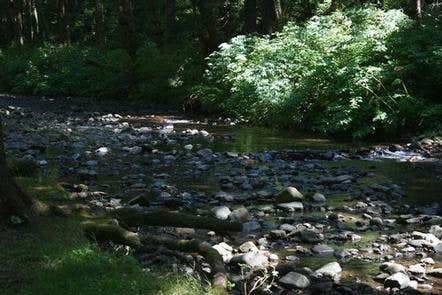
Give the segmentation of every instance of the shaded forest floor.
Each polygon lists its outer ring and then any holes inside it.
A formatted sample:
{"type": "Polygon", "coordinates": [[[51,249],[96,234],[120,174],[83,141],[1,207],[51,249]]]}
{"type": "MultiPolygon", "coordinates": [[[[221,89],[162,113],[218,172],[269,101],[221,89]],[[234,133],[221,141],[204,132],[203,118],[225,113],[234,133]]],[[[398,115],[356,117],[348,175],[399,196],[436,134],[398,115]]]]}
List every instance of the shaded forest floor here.
{"type": "MultiPolygon", "coordinates": [[[[142,268],[138,261],[128,254],[124,248],[116,249],[112,247],[101,249],[95,244],[86,239],[80,225],[82,221],[86,220],[91,216],[76,216],[72,217],[40,217],[36,223],[11,229],[0,228],[0,276],[0,284],[3,294],[7,295],[18,294],[155,294],[207,294],[211,291],[192,275],[187,276],[169,269],[162,269],[156,266],[155,270],[147,268],[142,268]]],[[[37,175],[30,177],[20,177],[19,182],[31,195],[39,199],[59,204],[69,204],[73,202],[67,198],[68,194],[53,177],[37,175]]]]}

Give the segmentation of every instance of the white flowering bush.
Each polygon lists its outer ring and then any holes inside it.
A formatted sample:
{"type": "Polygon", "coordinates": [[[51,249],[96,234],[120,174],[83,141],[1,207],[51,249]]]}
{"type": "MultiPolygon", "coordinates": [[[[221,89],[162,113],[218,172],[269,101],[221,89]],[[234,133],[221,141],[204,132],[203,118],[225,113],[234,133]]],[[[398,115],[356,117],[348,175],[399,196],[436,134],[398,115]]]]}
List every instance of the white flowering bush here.
{"type": "Polygon", "coordinates": [[[393,34],[410,26],[413,22],[399,10],[385,11],[370,7],[361,9],[355,9],[324,16],[314,16],[303,27],[290,23],[278,34],[270,37],[238,36],[220,46],[219,50],[210,55],[207,61],[208,66],[203,84],[195,88],[195,93],[200,99],[205,109],[245,118],[258,122],[281,126],[304,128],[323,133],[335,134],[339,133],[351,134],[355,137],[364,137],[409,124],[402,116],[404,106],[418,107],[420,103],[410,96],[394,60],[390,58],[388,45],[393,34]]]}

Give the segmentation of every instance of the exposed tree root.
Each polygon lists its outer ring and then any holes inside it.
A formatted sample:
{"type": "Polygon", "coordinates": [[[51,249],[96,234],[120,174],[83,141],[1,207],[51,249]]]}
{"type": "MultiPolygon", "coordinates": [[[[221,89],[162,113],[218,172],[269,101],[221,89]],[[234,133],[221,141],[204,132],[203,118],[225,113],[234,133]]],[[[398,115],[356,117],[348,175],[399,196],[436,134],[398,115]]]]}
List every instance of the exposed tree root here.
{"type": "Polygon", "coordinates": [[[116,244],[128,245],[135,249],[140,250],[144,247],[139,237],[136,233],[129,231],[118,225],[118,221],[111,219],[97,219],[99,220],[87,221],[82,224],[83,229],[88,238],[95,239],[96,241],[101,243],[110,241],[116,244]]]}
{"type": "Polygon", "coordinates": [[[182,227],[213,230],[218,232],[241,231],[242,229],[242,224],[238,222],[230,222],[221,220],[211,217],[198,216],[161,209],[151,210],[145,212],[127,208],[112,211],[111,215],[125,225],[130,227],[146,225],[147,226],[161,226],[182,227]]]}
{"type": "Polygon", "coordinates": [[[189,240],[181,239],[182,240],[171,239],[149,234],[138,235],[138,234],[127,230],[120,226],[116,220],[112,219],[104,219],[100,220],[96,220],[83,223],[83,229],[89,238],[93,239],[99,242],[112,242],[116,244],[121,244],[130,246],[139,251],[145,251],[152,248],[152,245],[167,247],[167,249],[185,252],[196,252],[202,255],[212,268],[213,280],[213,286],[218,293],[223,294],[227,285],[227,279],[226,270],[222,258],[216,250],[212,248],[210,244],[193,239],[189,240]]]}

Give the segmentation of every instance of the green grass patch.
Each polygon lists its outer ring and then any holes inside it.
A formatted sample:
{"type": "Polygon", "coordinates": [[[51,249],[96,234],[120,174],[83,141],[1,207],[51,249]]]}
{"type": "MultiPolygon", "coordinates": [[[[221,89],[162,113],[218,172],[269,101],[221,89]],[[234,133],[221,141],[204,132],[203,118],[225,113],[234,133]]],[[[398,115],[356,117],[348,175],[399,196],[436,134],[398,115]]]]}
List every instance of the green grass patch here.
{"type": "MultiPolygon", "coordinates": [[[[0,230],[0,282],[1,294],[9,295],[24,294],[22,295],[51,294],[64,295],[95,294],[206,294],[211,292],[196,278],[177,274],[168,270],[145,270],[134,257],[101,250],[97,246],[86,239],[79,225],[85,218],[77,217],[40,217],[34,222],[20,228],[0,230]]],[[[36,178],[20,178],[19,182],[26,190],[39,199],[59,202],[67,199],[68,193],[51,178],[38,177],[36,178]]]]}

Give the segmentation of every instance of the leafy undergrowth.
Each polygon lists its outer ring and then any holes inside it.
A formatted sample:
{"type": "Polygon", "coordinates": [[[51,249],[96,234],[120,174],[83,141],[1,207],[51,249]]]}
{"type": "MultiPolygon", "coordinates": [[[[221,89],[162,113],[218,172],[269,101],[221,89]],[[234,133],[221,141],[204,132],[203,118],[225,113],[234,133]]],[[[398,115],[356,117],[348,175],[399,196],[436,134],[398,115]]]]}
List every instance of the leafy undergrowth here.
{"type": "Polygon", "coordinates": [[[207,60],[207,70],[202,84],[194,87],[194,96],[200,99],[205,111],[246,119],[255,124],[282,127],[330,135],[351,136],[356,139],[401,137],[406,134],[431,130],[440,130],[442,108],[439,97],[436,93],[440,93],[441,57],[439,18],[427,18],[424,23],[414,22],[400,10],[384,10],[369,6],[361,8],[344,10],[313,17],[303,25],[289,23],[278,33],[273,36],[240,35],[221,45],[207,60]],[[417,73],[426,73],[425,77],[417,73]]]}
{"type": "MultiPolygon", "coordinates": [[[[136,259],[130,256],[103,251],[85,238],[80,228],[81,217],[41,217],[36,222],[14,229],[0,229],[0,285],[2,294],[73,294],[178,294],[206,294],[210,292],[195,277],[188,277],[164,270],[147,271],[143,269],[136,259]]],[[[44,177],[20,178],[18,182],[36,197],[47,201],[54,200],[59,202],[63,199],[68,200],[68,195],[52,178],[44,177]]]]}

